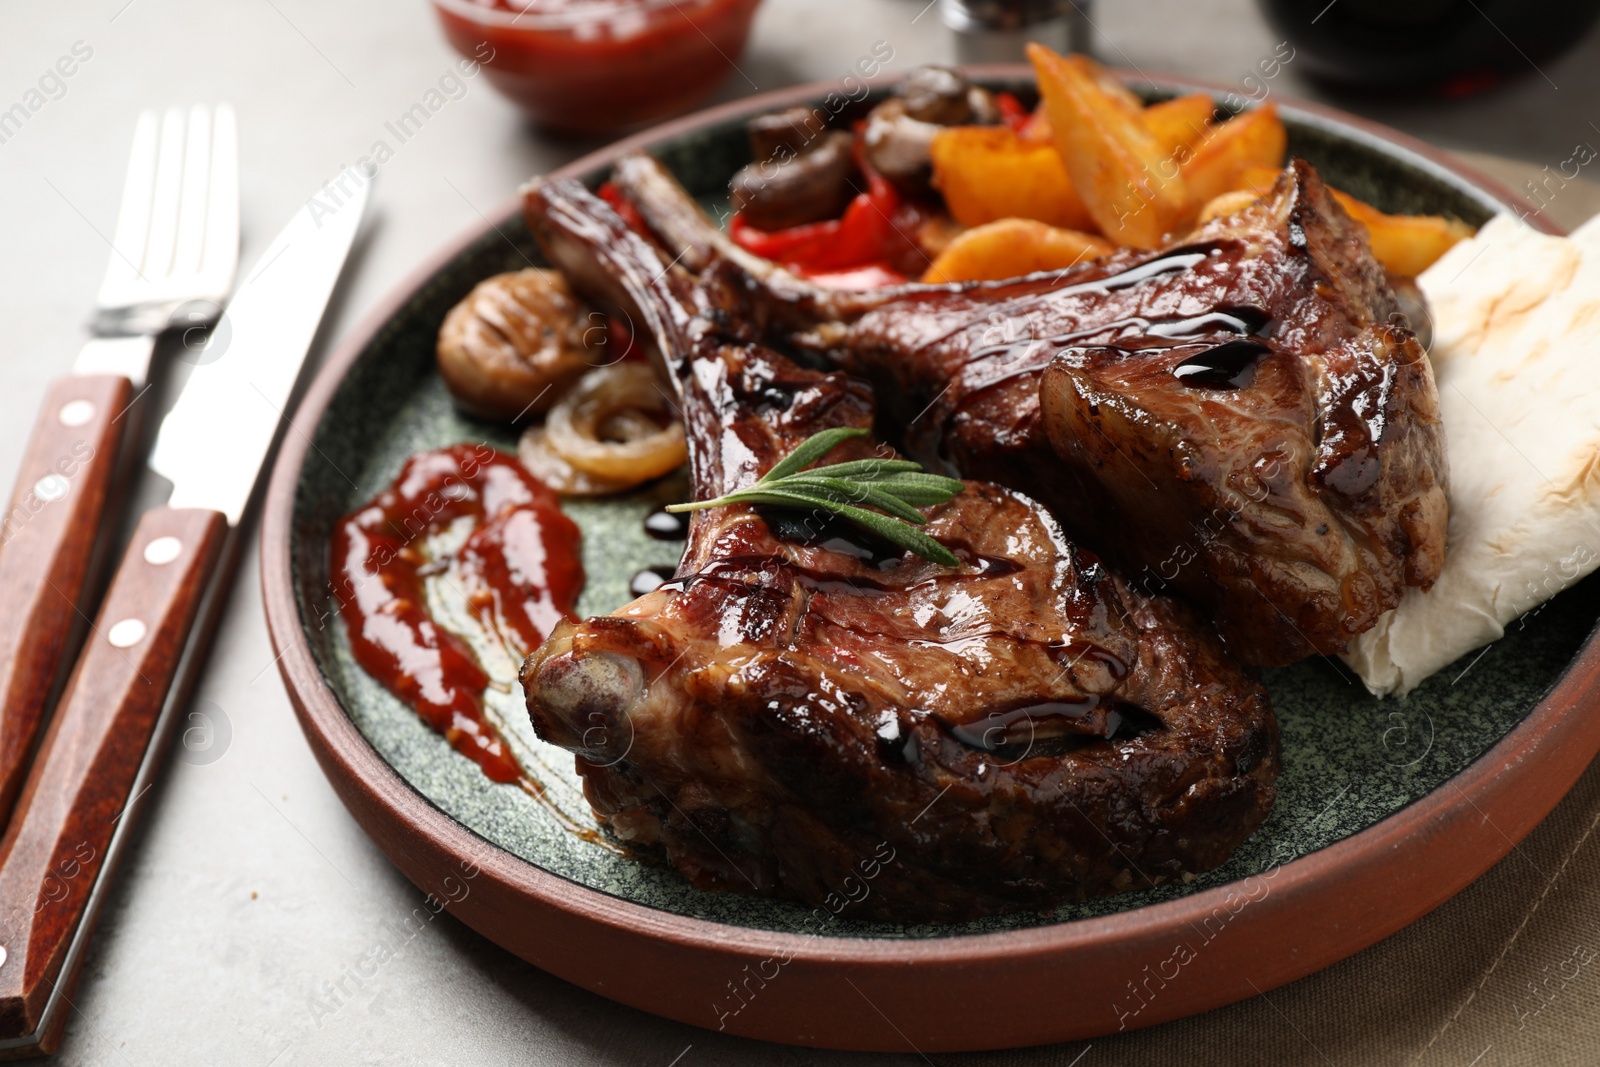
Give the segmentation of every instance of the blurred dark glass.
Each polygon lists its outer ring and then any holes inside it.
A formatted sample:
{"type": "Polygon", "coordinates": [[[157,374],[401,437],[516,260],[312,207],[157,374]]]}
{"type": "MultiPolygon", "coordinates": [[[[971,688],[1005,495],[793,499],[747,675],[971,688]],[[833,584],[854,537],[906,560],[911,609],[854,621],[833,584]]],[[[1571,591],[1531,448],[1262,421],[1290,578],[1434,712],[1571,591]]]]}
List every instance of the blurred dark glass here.
{"type": "Polygon", "coordinates": [[[1600,0],[1331,0],[1257,0],[1272,27],[1296,49],[1295,67],[1314,78],[1346,88],[1401,89],[1455,96],[1472,94],[1512,78],[1544,77],[1539,68],[1579,42],[1600,12],[1600,0]]]}

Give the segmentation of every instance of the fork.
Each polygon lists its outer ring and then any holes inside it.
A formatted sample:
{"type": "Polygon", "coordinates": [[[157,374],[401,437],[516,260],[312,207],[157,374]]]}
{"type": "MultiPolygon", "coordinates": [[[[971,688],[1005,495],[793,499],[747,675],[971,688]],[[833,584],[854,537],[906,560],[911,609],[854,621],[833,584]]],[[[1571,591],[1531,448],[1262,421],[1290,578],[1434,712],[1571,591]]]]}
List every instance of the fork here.
{"type": "Polygon", "coordinates": [[[99,291],[87,341],[67,374],[50,384],[36,420],[6,513],[0,517],[0,826],[10,817],[41,722],[73,647],[94,610],[79,599],[94,592],[98,558],[116,529],[113,481],[126,481],[135,467],[118,465],[130,442],[140,439],[128,414],[144,393],[156,337],[168,330],[181,331],[184,346],[198,353],[232,285],[238,255],[238,174],[236,122],[226,104],[142,112],[137,121],[110,259],[99,291]]]}

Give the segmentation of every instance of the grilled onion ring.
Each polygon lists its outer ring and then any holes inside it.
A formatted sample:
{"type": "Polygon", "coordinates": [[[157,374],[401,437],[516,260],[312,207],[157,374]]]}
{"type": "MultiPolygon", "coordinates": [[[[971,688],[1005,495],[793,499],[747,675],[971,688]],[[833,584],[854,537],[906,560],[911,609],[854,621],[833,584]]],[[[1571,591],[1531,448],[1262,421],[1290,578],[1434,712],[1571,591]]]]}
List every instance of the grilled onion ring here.
{"type": "Polygon", "coordinates": [[[575,468],[549,446],[544,426],[531,426],[523,433],[518,446],[518,460],[533,476],[556,492],[566,496],[601,496],[625,491],[637,483],[625,480],[620,481],[597,478],[575,468]]]}
{"type": "Polygon", "coordinates": [[[664,427],[640,414],[654,412],[671,419],[675,415],[652,370],[643,363],[623,363],[590,371],[550,409],[545,428],[545,444],[576,470],[606,482],[621,482],[631,486],[665,474],[682,465],[688,456],[682,423],[673,420],[664,427]]]}

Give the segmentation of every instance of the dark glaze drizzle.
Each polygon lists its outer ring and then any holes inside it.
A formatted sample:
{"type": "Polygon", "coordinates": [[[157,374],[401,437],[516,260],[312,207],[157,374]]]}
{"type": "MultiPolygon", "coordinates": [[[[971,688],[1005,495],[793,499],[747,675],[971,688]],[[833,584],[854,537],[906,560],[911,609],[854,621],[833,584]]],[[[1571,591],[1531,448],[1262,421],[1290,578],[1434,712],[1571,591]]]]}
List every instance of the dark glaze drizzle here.
{"type": "Polygon", "coordinates": [[[1054,753],[1061,741],[1077,743],[1111,739],[1126,733],[1130,724],[1123,710],[1127,706],[1111,696],[1128,674],[1128,666],[1120,657],[1094,644],[1073,642],[1051,648],[1052,656],[1076,680],[1079,675],[1097,679],[1099,692],[1089,692],[1074,698],[1042,702],[989,713],[981,719],[948,726],[951,736],[971,747],[1021,758],[1038,744],[1052,742],[1048,749],[1054,753]]]}
{"type": "MultiPolygon", "coordinates": [[[[1138,284],[1161,275],[1190,269],[1221,250],[1216,244],[1202,242],[1192,245],[1175,248],[1156,258],[1101,277],[1064,286],[1036,289],[1012,303],[1021,310],[1044,294],[1054,299],[1083,295],[1090,296],[1103,295],[1138,284]]],[[[969,325],[956,325],[944,334],[930,338],[928,344],[937,345],[948,341],[969,325]]],[[[1039,278],[1052,275],[1059,280],[1062,272],[1046,272],[1032,277],[1039,278]]],[[[996,284],[1009,286],[1015,282],[1008,281],[997,283],[981,283],[977,288],[996,284]]]]}
{"type": "Polygon", "coordinates": [[[890,764],[914,764],[920,756],[920,749],[915,734],[902,730],[899,720],[894,716],[893,712],[884,712],[875,730],[876,748],[881,759],[890,764]]]}
{"type": "Polygon", "coordinates": [[[1264,309],[1247,305],[1219,309],[1196,316],[1173,318],[1149,318],[1138,316],[1096,325],[1046,338],[1024,338],[974,350],[968,364],[975,386],[967,400],[1014,379],[1041,373],[1048,362],[1048,353],[1086,347],[1112,347],[1124,356],[1144,352],[1169,351],[1170,347],[1121,347],[1123,342],[1135,342],[1142,336],[1179,340],[1219,333],[1233,333],[1245,337],[1260,337],[1270,332],[1272,318],[1264,309]],[[985,366],[984,370],[973,373],[973,368],[985,366]]]}
{"type": "Polygon", "coordinates": [[[629,583],[629,595],[638,598],[656,590],[672,579],[677,568],[673,565],[664,565],[643,568],[634,574],[629,583]]]}
{"type": "Polygon", "coordinates": [[[798,544],[817,547],[857,559],[878,570],[885,570],[897,565],[905,558],[905,551],[864,529],[829,513],[758,505],[755,509],[778,539],[798,544]]]}
{"type": "MultiPolygon", "coordinates": [[[[1114,683],[1119,683],[1125,679],[1129,672],[1128,664],[1115,654],[1097,645],[1075,641],[1052,647],[1052,657],[1070,673],[1082,663],[1086,668],[1097,667],[1114,683]]],[[[1092,565],[1099,568],[1100,564],[1097,557],[1092,565]]]]}
{"type": "Polygon", "coordinates": [[[1127,288],[1163,274],[1190,269],[1220,250],[1215,244],[1201,242],[1172,249],[1160,256],[1105,277],[1060,288],[1051,292],[1053,296],[1105,293],[1127,288]]]}
{"type": "Polygon", "coordinates": [[[1251,306],[1240,306],[1212,311],[1197,316],[1173,318],[1149,318],[1138,316],[1096,325],[1043,339],[1028,338],[980,349],[973,353],[973,361],[996,355],[1012,355],[1013,361],[1027,364],[1018,368],[1023,373],[1040,369],[1035,362],[1017,358],[1018,349],[1024,355],[1031,355],[1034,345],[1057,349],[1081,346],[1090,339],[1103,337],[1111,341],[1136,338],[1140,333],[1156,337],[1178,340],[1220,332],[1233,333],[1243,336],[1259,336],[1268,332],[1272,319],[1265,310],[1251,306]]]}
{"type": "Polygon", "coordinates": [[[471,616],[519,659],[537,647],[559,620],[571,617],[584,581],[577,526],[561,512],[558,497],[510,457],[484,446],[462,445],[411,456],[390,488],[339,522],[332,539],[333,585],[358,663],[496,782],[515,783],[542,800],[545,787],[529,776],[486,713],[483,693],[491,681],[466,640],[438,623],[427,607],[425,577],[446,571],[464,592],[471,616]],[[463,518],[473,521],[474,529],[456,552],[429,557],[427,542],[463,518]]]}
{"type": "Polygon", "coordinates": [[[1075,701],[1049,701],[1003,711],[995,711],[978,720],[951,726],[950,733],[963,744],[988,752],[996,752],[1017,746],[1028,746],[1037,740],[1069,733],[1109,739],[1122,721],[1114,710],[1100,710],[1101,698],[1091,693],[1075,701]]]}
{"type": "Polygon", "coordinates": [[[675,513],[661,509],[648,514],[643,521],[643,528],[646,534],[654,540],[670,542],[683,541],[687,539],[691,515],[686,512],[675,513]]]}
{"type": "Polygon", "coordinates": [[[1257,340],[1241,338],[1213,346],[1185,359],[1174,367],[1172,373],[1184,385],[1195,388],[1218,389],[1239,389],[1248,387],[1253,380],[1256,368],[1262,357],[1271,351],[1270,346],[1257,340]]]}
{"type": "Polygon", "coordinates": [[[1271,316],[1264,309],[1247,305],[1219,309],[1197,316],[1179,319],[1159,320],[1150,323],[1148,331],[1151,335],[1174,339],[1193,337],[1221,331],[1248,336],[1260,336],[1265,333],[1271,322],[1271,316]]]}
{"type": "MultiPolygon", "coordinates": [[[[994,316],[979,325],[958,326],[923,343],[928,349],[943,344],[963,329],[978,331],[961,376],[961,387],[939,413],[907,437],[913,453],[940,455],[940,436],[959,412],[989,392],[1015,380],[1041,375],[1053,356],[1076,348],[1113,346],[1151,336],[1174,339],[1206,332],[1233,332],[1246,335],[1267,333],[1273,320],[1265,310],[1249,305],[1217,309],[1207,314],[1177,318],[1147,318],[1140,315],[1043,337],[1031,335],[1032,309],[1041,298],[1056,302],[1075,296],[1102,296],[1173,273],[1193,269],[1224,250],[1214,242],[1202,242],[1172,249],[1165,254],[1104,277],[1026,295],[1006,304],[1008,321],[1024,325],[1024,337],[1010,336],[1010,327],[1001,330],[1004,339],[991,343],[988,338],[994,327],[994,316]]],[[[938,406],[940,397],[933,397],[928,407],[938,406]]]]}
{"type": "Polygon", "coordinates": [[[1074,749],[1097,743],[1125,741],[1164,727],[1156,717],[1141,709],[1109,697],[1089,694],[1075,700],[1049,701],[989,714],[980,720],[945,727],[952,737],[970,747],[1002,757],[1009,766],[1031,756],[1057,756],[1074,749]]]}

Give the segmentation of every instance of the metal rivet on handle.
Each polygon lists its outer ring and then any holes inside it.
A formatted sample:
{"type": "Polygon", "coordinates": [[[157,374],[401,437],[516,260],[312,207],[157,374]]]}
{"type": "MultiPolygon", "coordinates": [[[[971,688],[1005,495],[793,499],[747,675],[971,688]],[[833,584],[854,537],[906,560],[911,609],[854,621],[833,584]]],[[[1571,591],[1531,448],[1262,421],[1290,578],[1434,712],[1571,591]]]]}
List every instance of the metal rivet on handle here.
{"type": "Polygon", "coordinates": [[[143,639],[147,632],[147,628],[143,622],[136,618],[128,618],[115,623],[107,633],[107,639],[112,646],[119,648],[128,648],[143,639]]]}
{"type": "Polygon", "coordinates": [[[44,502],[53,502],[61,499],[67,495],[69,488],[68,480],[55,472],[43,476],[34,484],[33,493],[38,499],[44,502]]]}
{"type": "Polygon", "coordinates": [[[178,538],[170,535],[159,537],[149,542],[144,551],[143,556],[147,563],[158,566],[168,564],[177,558],[182,550],[182,543],[178,538]]]}
{"type": "Polygon", "coordinates": [[[63,425],[69,427],[78,427],[87,423],[95,416],[95,407],[93,403],[84,399],[75,399],[62,406],[58,412],[58,421],[63,425]]]}

